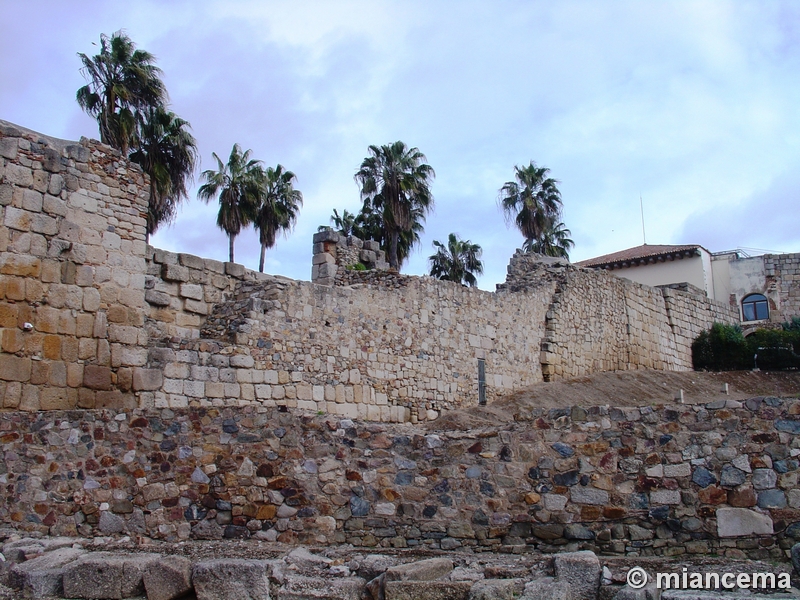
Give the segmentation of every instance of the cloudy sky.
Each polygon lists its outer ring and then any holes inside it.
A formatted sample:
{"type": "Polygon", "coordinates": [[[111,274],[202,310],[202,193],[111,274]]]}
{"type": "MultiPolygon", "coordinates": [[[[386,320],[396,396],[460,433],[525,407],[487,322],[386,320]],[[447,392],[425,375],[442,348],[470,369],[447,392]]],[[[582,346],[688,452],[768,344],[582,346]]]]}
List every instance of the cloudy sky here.
{"type": "MultiPolygon", "coordinates": [[[[191,122],[205,168],[213,167],[212,151],[225,158],[237,142],[268,165],[280,163],[295,172],[306,202],[294,233],[268,252],[266,271],[301,279],[310,278],[311,238],[318,225],[327,224],[333,208],[357,211],[361,203],[353,177],[369,146],[401,140],[421,150],[435,170],[435,211],[428,218],[422,243],[403,271],[425,274],[432,241],[453,232],[483,246],[485,271],[479,286],[488,290],[504,279],[507,261],[523,237],[506,226],[497,205],[498,188],[513,177],[513,167],[534,161],[551,169],[563,196],[565,222],[576,244],[571,258],[576,261],[642,244],[641,195],[649,244],[700,243],[712,251],[740,248],[800,252],[800,4],[795,2],[449,1],[155,1],[151,2],[0,0],[0,118],[60,138],[98,137],[96,122],[79,110],[74,93],[84,82],[76,52],[97,53],[100,34],[124,29],[139,47],[155,54],[170,95],[172,111],[191,122]]],[[[193,194],[173,226],[159,231],[152,241],[157,247],[227,260],[227,239],[215,226],[216,206],[199,203],[193,194]]],[[[237,238],[237,261],[256,269],[259,245],[252,230],[237,238]]]]}

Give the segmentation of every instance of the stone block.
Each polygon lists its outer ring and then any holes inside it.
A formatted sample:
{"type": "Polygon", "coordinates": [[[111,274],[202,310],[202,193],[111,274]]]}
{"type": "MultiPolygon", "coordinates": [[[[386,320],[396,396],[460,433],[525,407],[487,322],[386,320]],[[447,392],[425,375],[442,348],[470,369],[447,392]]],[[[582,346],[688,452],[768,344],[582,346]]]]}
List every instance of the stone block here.
{"type": "Polygon", "coordinates": [[[322,577],[312,577],[293,575],[288,575],[276,596],[280,600],[361,600],[365,585],[365,581],[358,577],[332,577],[327,575],[322,577]]]}
{"type": "Polygon", "coordinates": [[[564,581],[558,581],[549,577],[544,577],[529,582],[525,585],[523,594],[519,600],[572,600],[570,585],[564,581]]]}
{"type": "Polygon", "coordinates": [[[556,581],[563,581],[570,585],[572,600],[596,600],[600,585],[602,568],[596,555],[590,551],[582,551],[569,553],[557,554],[554,559],[554,568],[556,581]]]}
{"type": "Polygon", "coordinates": [[[84,378],[83,385],[89,389],[98,390],[110,390],[112,382],[111,373],[111,369],[105,366],[91,365],[85,365],[84,370],[84,378]]]}
{"type": "Polygon", "coordinates": [[[161,276],[163,280],[169,281],[184,282],[190,280],[190,272],[188,268],[175,264],[164,263],[166,264],[162,264],[161,276]]]}
{"type": "Polygon", "coordinates": [[[194,565],[192,572],[192,580],[197,600],[227,600],[233,598],[239,598],[251,600],[269,600],[269,566],[265,561],[241,559],[215,559],[217,560],[202,561],[194,565]]]}
{"type": "Polygon", "coordinates": [[[324,242],[339,243],[340,236],[335,230],[328,229],[315,233],[313,237],[313,243],[315,244],[324,242]]]}
{"type": "Polygon", "coordinates": [[[717,509],[716,513],[718,534],[720,538],[759,535],[773,535],[773,522],[770,516],[768,515],[744,508],[733,508],[724,507],[717,509]]]}
{"type": "Polygon", "coordinates": [[[454,568],[453,562],[449,559],[445,558],[432,558],[391,567],[386,572],[386,581],[431,581],[448,575],[454,568]]]}
{"type": "Polygon", "coordinates": [[[523,579],[485,579],[476,582],[472,585],[469,596],[469,600],[515,600],[520,597],[524,590],[525,582],[523,579]]]}
{"type": "Polygon", "coordinates": [[[240,264],[228,262],[225,262],[225,273],[230,276],[236,278],[240,279],[244,277],[246,270],[244,266],[240,264]]]}
{"type": "Polygon", "coordinates": [[[178,260],[181,265],[192,269],[199,270],[205,270],[206,266],[206,261],[202,258],[190,254],[180,253],[178,256],[178,260]]]}
{"type": "Polygon", "coordinates": [[[143,581],[144,572],[154,563],[162,559],[160,555],[148,553],[116,554],[108,552],[98,552],[85,555],[65,567],[63,579],[64,595],[69,598],[82,599],[108,599],[119,600],[143,595],[145,591],[143,581]]]}
{"type": "Polygon", "coordinates": [[[154,306],[158,306],[163,307],[169,306],[171,300],[169,295],[163,292],[151,289],[145,291],[145,301],[154,306]]]}
{"type": "Polygon", "coordinates": [[[472,583],[465,581],[387,581],[385,585],[385,600],[468,600],[472,583]]]}
{"type": "Polygon", "coordinates": [[[609,496],[608,492],[594,488],[579,486],[574,486],[570,488],[570,498],[572,502],[580,504],[603,505],[608,504],[609,500],[609,496]]]}
{"type": "Polygon", "coordinates": [[[40,556],[12,566],[9,575],[9,586],[21,591],[25,597],[39,598],[63,595],[63,575],[64,567],[77,559],[86,553],[84,549],[70,548],[59,548],[45,553],[40,556]]]}
{"type": "Polygon", "coordinates": [[[9,381],[26,382],[30,380],[31,374],[31,359],[26,357],[20,357],[9,355],[5,355],[0,362],[0,380],[9,381]]]}
{"type": "Polygon", "coordinates": [[[163,383],[163,372],[159,369],[150,369],[135,367],[133,370],[132,386],[135,391],[151,391],[160,389],[163,383]]]}
{"type": "Polygon", "coordinates": [[[191,561],[185,557],[172,555],[164,558],[150,565],[143,575],[143,580],[148,600],[173,600],[187,595],[192,589],[191,575],[192,571],[191,561]]]}
{"type": "Polygon", "coordinates": [[[187,298],[195,300],[202,301],[203,299],[203,288],[201,285],[185,283],[181,283],[179,289],[180,289],[179,293],[181,297],[187,298]]]}
{"type": "Polygon", "coordinates": [[[653,504],[676,505],[681,503],[681,497],[680,490],[668,490],[660,489],[650,491],[650,502],[653,504]]]}

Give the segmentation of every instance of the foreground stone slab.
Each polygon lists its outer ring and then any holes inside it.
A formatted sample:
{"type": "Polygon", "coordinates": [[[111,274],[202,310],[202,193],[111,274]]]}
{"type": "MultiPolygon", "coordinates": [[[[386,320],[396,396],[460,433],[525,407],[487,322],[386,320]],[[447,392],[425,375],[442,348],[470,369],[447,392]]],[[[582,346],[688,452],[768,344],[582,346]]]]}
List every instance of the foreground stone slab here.
{"type": "Polygon", "coordinates": [[[397,565],[386,570],[385,581],[430,581],[441,578],[449,574],[454,568],[454,564],[450,559],[444,558],[432,558],[402,565],[397,565]]]}
{"type": "Polygon", "coordinates": [[[643,588],[637,589],[632,588],[628,585],[625,585],[614,597],[615,600],[659,600],[661,597],[661,590],[656,587],[656,585],[651,583],[643,588]]]}
{"type": "Polygon", "coordinates": [[[295,576],[288,576],[284,584],[277,592],[277,600],[360,600],[366,584],[365,580],[359,577],[330,578],[295,576]]]}
{"type": "Polygon", "coordinates": [[[65,566],[79,558],[87,552],[83,549],[59,548],[31,560],[12,566],[9,575],[9,586],[17,590],[21,590],[26,597],[39,598],[51,596],[58,596],[63,594],[63,576],[65,566]]]}
{"type": "Polygon", "coordinates": [[[161,555],[149,553],[115,554],[110,552],[97,552],[85,555],[65,567],[63,578],[64,595],[69,598],[84,599],[101,599],[120,600],[144,594],[143,574],[155,562],[161,560],[161,555]]]}
{"type": "Polygon", "coordinates": [[[269,587],[269,566],[265,561],[242,559],[219,559],[200,562],[195,565],[192,572],[192,582],[194,586],[197,600],[227,600],[231,599],[242,600],[270,600],[269,587]]]}
{"type": "Polygon", "coordinates": [[[513,600],[522,594],[525,586],[525,581],[521,579],[485,579],[473,583],[469,596],[469,600],[513,600]]]}
{"type": "Polygon", "coordinates": [[[680,590],[664,590],[661,595],[661,600],[790,600],[797,600],[800,596],[796,591],[784,593],[768,594],[761,594],[751,593],[747,590],[728,592],[680,590]]]}
{"type": "Polygon", "coordinates": [[[524,592],[519,600],[572,600],[570,585],[566,582],[547,577],[548,578],[542,578],[529,582],[525,585],[524,592]]]}
{"type": "Polygon", "coordinates": [[[187,594],[192,588],[192,568],[191,561],[185,557],[175,556],[168,556],[150,565],[143,575],[143,580],[148,600],[173,600],[187,594]]]}
{"type": "Polygon", "coordinates": [[[558,554],[554,559],[555,576],[557,581],[563,581],[569,584],[573,600],[595,600],[600,586],[602,569],[598,558],[592,551],[581,551],[577,552],[558,554]]]}
{"type": "Polygon", "coordinates": [[[468,600],[472,582],[428,581],[390,581],[385,583],[385,600],[468,600]]]}
{"type": "Polygon", "coordinates": [[[744,508],[730,508],[724,507],[718,509],[716,513],[718,532],[719,537],[733,537],[763,534],[773,535],[773,522],[769,515],[768,515],[744,508]]]}

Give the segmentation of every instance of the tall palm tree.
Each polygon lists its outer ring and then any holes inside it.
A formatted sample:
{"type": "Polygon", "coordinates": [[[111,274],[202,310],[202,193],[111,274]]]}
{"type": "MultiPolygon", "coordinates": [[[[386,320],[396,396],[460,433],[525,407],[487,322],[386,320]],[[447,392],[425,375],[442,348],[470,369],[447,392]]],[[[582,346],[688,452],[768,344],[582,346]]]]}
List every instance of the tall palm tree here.
{"type": "Polygon", "coordinates": [[[173,221],[180,202],[188,198],[187,187],[187,180],[191,179],[198,159],[196,141],[189,131],[189,123],[162,107],[155,107],[139,113],[138,142],[136,149],[131,152],[129,158],[140,165],[150,178],[150,194],[146,228],[147,239],[163,223],[173,221]]]}
{"type": "Polygon", "coordinates": [[[500,190],[498,200],[508,222],[513,221],[524,237],[528,245],[540,241],[545,230],[559,219],[562,205],[560,193],[555,179],[548,177],[549,169],[545,167],[538,167],[532,160],[529,166],[523,167],[515,166],[515,181],[506,182],[500,190]]]}
{"type": "Polygon", "coordinates": [[[285,169],[282,165],[278,164],[276,168],[268,167],[261,175],[261,193],[254,213],[253,224],[258,232],[261,246],[260,253],[259,272],[263,272],[266,248],[274,247],[278,233],[286,233],[291,230],[296,222],[299,209],[303,202],[302,192],[293,188],[296,177],[294,173],[285,169]]]}
{"type": "Polygon", "coordinates": [[[229,236],[229,260],[234,263],[234,240],[244,227],[253,221],[255,211],[262,193],[263,172],[260,161],[251,159],[251,150],[242,151],[238,144],[234,144],[227,163],[223,163],[216,153],[211,153],[217,164],[217,169],[203,171],[200,178],[207,182],[198,189],[198,197],[207,203],[217,195],[220,205],[216,224],[229,236]]]}
{"type": "Polygon", "coordinates": [[[569,237],[571,234],[570,230],[566,228],[563,222],[559,222],[546,227],[539,240],[527,240],[523,245],[524,252],[533,252],[553,257],[560,257],[569,260],[569,252],[574,246],[574,241],[569,237]]]}
{"type": "Polygon", "coordinates": [[[462,240],[454,233],[449,233],[447,246],[438,241],[433,241],[433,245],[437,252],[429,257],[430,267],[430,275],[439,279],[465,284],[473,287],[477,285],[477,280],[475,276],[483,273],[483,264],[480,258],[482,250],[479,244],[473,244],[468,240],[462,240]]]}
{"type": "Polygon", "coordinates": [[[399,268],[398,246],[402,232],[412,231],[416,216],[425,214],[433,207],[433,197],[430,191],[430,185],[435,175],[431,166],[424,162],[427,158],[416,148],[408,148],[401,140],[389,145],[379,146],[372,145],[368,148],[370,156],[364,159],[354,179],[360,186],[364,205],[381,214],[388,245],[389,266],[395,269],[399,268]]]}
{"type": "Polygon", "coordinates": [[[135,45],[122,30],[109,36],[101,34],[100,53],[92,57],[82,53],[78,54],[83,64],[82,73],[90,82],[77,91],[76,98],[80,106],[89,114],[98,119],[101,141],[127,154],[136,137],[136,111],[164,105],[167,99],[166,89],[160,78],[162,72],[154,63],[154,56],[146,51],[136,49],[135,45]]]}

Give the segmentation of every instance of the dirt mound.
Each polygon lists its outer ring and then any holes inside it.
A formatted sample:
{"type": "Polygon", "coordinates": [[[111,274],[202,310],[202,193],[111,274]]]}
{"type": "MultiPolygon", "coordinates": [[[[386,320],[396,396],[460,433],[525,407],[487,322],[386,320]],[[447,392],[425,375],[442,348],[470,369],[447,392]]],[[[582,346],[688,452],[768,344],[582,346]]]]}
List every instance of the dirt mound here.
{"type": "Polygon", "coordinates": [[[702,372],[673,372],[645,370],[600,373],[590,376],[555,382],[537,384],[526,389],[500,398],[490,405],[448,412],[429,424],[429,428],[455,430],[491,426],[515,420],[515,415],[524,415],[536,408],[560,408],[578,405],[585,407],[603,405],[627,407],[674,403],[677,393],[683,389],[685,404],[705,403],[722,398],[741,399],[757,396],[773,396],[790,397],[800,395],[800,372],[782,372],[738,371],[718,373],[702,372]],[[728,383],[727,396],[723,388],[728,383]]]}

